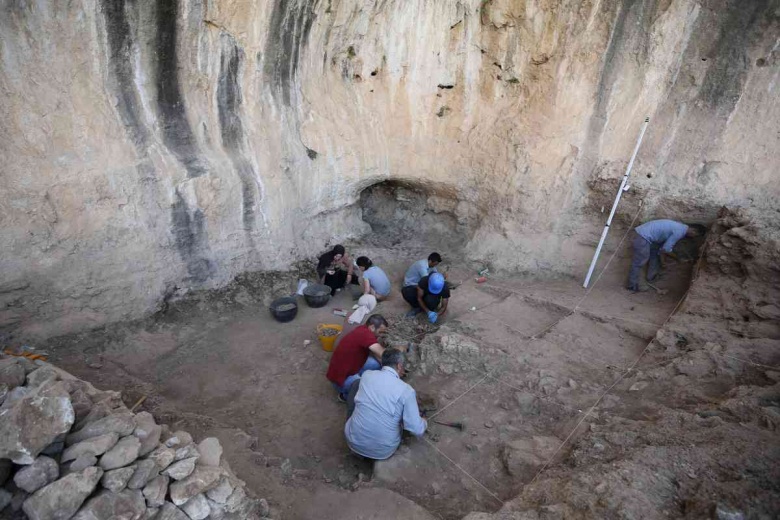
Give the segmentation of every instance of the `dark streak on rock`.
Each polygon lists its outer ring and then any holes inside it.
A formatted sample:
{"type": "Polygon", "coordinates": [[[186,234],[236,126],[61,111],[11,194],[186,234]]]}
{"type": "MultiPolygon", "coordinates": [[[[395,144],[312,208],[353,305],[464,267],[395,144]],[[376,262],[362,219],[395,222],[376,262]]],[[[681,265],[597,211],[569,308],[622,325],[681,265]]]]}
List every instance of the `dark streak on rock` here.
{"type": "Polygon", "coordinates": [[[124,9],[125,0],[102,0],[101,5],[105,24],[109,55],[108,65],[115,84],[118,101],[117,109],[124,124],[125,129],[133,143],[140,152],[145,154],[149,143],[149,134],[142,120],[139,108],[139,96],[134,82],[133,63],[131,54],[132,44],[130,28],[124,9]]]}
{"type": "Polygon", "coordinates": [[[201,255],[201,250],[207,242],[205,230],[205,216],[199,208],[191,215],[186,202],[178,190],[175,191],[176,199],[171,208],[173,233],[177,249],[186,264],[189,276],[196,282],[201,283],[207,280],[214,273],[214,265],[201,255]]]}
{"type": "Polygon", "coordinates": [[[291,102],[291,95],[301,53],[308,40],[308,36],[315,18],[314,7],[318,0],[275,0],[265,49],[266,61],[264,69],[264,75],[271,86],[274,97],[278,100],[280,96],[283,103],[289,106],[291,102]]]}
{"type": "Polygon", "coordinates": [[[257,177],[254,167],[243,151],[244,132],[240,113],[242,98],[238,77],[244,58],[243,52],[238,46],[236,41],[229,35],[225,33],[221,34],[222,50],[220,58],[220,70],[217,89],[217,101],[222,143],[229,155],[241,182],[242,188],[242,214],[244,229],[248,231],[254,229],[255,223],[256,195],[258,190],[257,177]]]}
{"type": "Polygon", "coordinates": [[[198,177],[207,173],[205,162],[200,156],[194,135],[189,123],[179,81],[177,58],[177,19],[178,7],[177,0],[156,0],[157,30],[156,48],[157,52],[155,85],[157,89],[157,104],[164,143],[173,153],[185,168],[190,178],[198,177]]]}
{"type": "Polygon", "coordinates": [[[771,0],[754,0],[750,2],[733,1],[728,3],[725,12],[719,12],[720,22],[720,31],[712,49],[708,54],[714,57],[709,63],[699,96],[706,106],[718,113],[725,114],[731,113],[740,97],[750,66],[749,54],[751,39],[765,33],[758,27],[764,23],[770,24],[772,15],[771,0]]]}

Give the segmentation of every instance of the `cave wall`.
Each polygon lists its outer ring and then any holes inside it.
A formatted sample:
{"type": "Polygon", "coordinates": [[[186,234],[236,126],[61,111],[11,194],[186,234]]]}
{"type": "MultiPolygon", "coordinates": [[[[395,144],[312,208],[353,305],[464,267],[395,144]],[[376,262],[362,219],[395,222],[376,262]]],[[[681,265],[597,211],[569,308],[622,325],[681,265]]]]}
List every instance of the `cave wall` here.
{"type": "Polygon", "coordinates": [[[422,0],[219,0],[75,0],[70,2],[3,0],[0,4],[0,223],[0,324],[40,338],[152,312],[162,299],[195,288],[217,287],[245,270],[280,269],[335,242],[367,232],[356,203],[362,189],[382,181],[410,182],[454,203],[457,219],[478,222],[470,252],[499,268],[581,271],[604,219],[597,208],[612,197],[645,115],[652,120],[635,168],[627,212],[643,199],[643,218],[660,215],[682,218],[691,206],[705,219],[722,204],[773,207],[780,192],[777,94],[780,3],[776,0],[468,0],[447,2],[422,0]]]}

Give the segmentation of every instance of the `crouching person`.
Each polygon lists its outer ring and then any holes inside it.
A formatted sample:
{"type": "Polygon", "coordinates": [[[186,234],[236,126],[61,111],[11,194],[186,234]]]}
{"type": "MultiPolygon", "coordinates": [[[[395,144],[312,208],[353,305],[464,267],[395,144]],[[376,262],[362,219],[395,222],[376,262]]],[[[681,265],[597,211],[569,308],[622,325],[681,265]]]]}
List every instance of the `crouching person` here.
{"type": "Polygon", "coordinates": [[[384,350],[378,338],[387,328],[387,321],[383,316],[376,314],[369,317],[365,325],[357,327],[346,335],[338,342],[330,361],[326,376],[339,393],[339,400],[345,402],[351,386],[357,381],[368,371],[381,369],[380,360],[384,350]]]}
{"type": "Polygon", "coordinates": [[[404,353],[397,349],[389,348],[384,350],[381,360],[382,369],[378,371],[365,372],[360,379],[358,390],[354,396],[354,410],[350,404],[351,413],[344,429],[346,440],[351,450],[364,457],[377,460],[383,460],[391,457],[400,444],[402,430],[406,430],[418,437],[423,435],[427,428],[427,421],[421,417],[417,402],[415,389],[401,380],[405,373],[404,366],[405,360],[404,353]]]}

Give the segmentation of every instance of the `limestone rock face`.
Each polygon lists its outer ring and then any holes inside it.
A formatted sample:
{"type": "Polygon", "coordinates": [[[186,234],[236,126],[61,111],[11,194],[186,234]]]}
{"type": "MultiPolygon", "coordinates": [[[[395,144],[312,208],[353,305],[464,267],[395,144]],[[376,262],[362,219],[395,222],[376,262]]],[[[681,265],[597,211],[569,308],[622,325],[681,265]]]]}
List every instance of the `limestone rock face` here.
{"type": "Polygon", "coordinates": [[[719,0],[713,8],[695,0],[640,2],[563,0],[430,2],[425,0],[272,2],[256,0],[208,2],[43,2],[0,19],[2,46],[0,132],[3,137],[2,271],[0,323],[42,338],[154,311],[170,286],[188,289],[219,286],[246,270],[278,269],[322,251],[327,241],[338,241],[369,231],[358,204],[363,188],[384,181],[403,181],[408,188],[392,190],[394,203],[408,204],[410,192],[417,193],[431,225],[439,223],[498,267],[580,271],[603,224],[601,207],[610,204],[645,115],[652,119],[616,220],[630,221],[644,199],[641,220],[662,211],[666,217],[712,218],[722,204],[739,204],[770,208],[780,195],[775,74],[776,7],[772,1],[719,0]]]}

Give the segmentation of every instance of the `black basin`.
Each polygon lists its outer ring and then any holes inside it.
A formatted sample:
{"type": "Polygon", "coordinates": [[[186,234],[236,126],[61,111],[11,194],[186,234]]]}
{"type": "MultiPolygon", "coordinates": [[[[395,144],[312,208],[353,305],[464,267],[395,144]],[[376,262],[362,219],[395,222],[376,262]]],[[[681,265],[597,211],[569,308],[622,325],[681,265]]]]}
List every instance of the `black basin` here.
{"type": "Polygon", "coordinates": [[[277,321],[284,323],[292,321],[296,317],[298,309],[296,298],[292,297],[282,297],[273,301],[270,306],[270,312],[277,321]]]}
{"type": "Polygon", "coordinates": [[[331,296],[331,288],[328,286],[320,284],[314,284],[306,287],[303,291],[304,298],[308,305],[313,308],[319,308],[325,306],[328,302],[331,296]]]}

